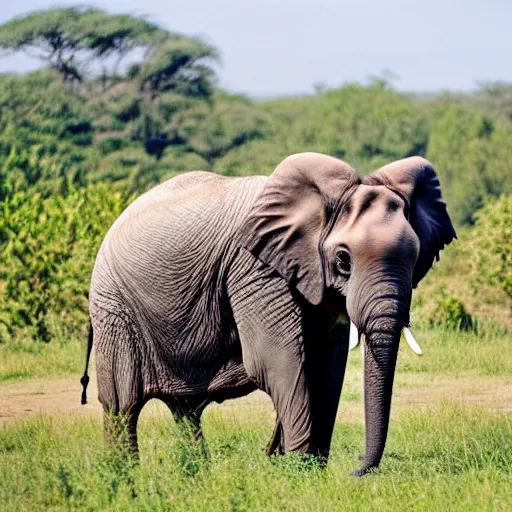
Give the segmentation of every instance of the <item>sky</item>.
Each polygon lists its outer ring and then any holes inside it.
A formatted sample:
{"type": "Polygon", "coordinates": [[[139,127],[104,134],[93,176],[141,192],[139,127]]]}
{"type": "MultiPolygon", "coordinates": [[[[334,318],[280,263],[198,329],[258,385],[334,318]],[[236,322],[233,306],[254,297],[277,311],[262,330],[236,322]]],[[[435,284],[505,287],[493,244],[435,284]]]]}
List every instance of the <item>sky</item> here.
{"type": "MultiPolygon", "coordinates": [[[[219,85],[231,91],[257,97],[267,97],[311,93],[315,83],[332,88],[351,81],[367,83],[370,76],[382,76],[388,69],[396,77],[392,82],[396,89],[423,92],[445,90],[469,91],[484,81],[512,81],[512,0],[430,0],[423,2],[416,0],[270,0],[90,0],[87,4],[115,13],[142,15],[172,31],[202,37],[221,51],[221,65],[218,69],[219,85]]],[[[78,0],[54,3],[41,0],[0,0],[0,24],[20,14],[55,6],[84,4],[78,0]]],[[[0,71],[23,71],[36,68],[40,63],[20,55],[0,59],[0,71]]]]}

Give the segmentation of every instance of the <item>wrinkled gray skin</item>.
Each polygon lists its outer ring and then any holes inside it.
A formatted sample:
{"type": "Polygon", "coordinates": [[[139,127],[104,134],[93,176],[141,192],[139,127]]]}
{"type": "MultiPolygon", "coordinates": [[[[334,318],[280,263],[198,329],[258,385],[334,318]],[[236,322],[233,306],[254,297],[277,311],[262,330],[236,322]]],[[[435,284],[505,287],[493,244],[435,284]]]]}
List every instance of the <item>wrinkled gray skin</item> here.
{"type": "Polygon", "coordinates": [[[177,419],[189,418],[199,438],[201,414],[208,403],[242,396],[258,388],[271,395],[278,419],[268,451],[310,453],[327,460],[345,369],[348,345],[348,325],[335,322],[340,315],[347,314],[365,336],[364,380],[366,424],[366,454],[358,476],[379,465],[387,436],[394,372],[401,330],[408,323],[412,289],[427,272],[441,249],[455,237],[434,170],[429,162],[417,156],[387,165],[362,181],[348,164],[329,156],[305,152],[286,158],[270,177],[229,178],[206,172],[191,172],[172,179],[150,190],[130,205],[110,229],[97,256],[90,291],[90,314],[96,351],[99,398],[106,411],[106,427],[111,436],[116,418],[125,417],[132,450],[137,451],[136,424],[141,408],[150,398],[159,398],[167,404],[177,419]]]}

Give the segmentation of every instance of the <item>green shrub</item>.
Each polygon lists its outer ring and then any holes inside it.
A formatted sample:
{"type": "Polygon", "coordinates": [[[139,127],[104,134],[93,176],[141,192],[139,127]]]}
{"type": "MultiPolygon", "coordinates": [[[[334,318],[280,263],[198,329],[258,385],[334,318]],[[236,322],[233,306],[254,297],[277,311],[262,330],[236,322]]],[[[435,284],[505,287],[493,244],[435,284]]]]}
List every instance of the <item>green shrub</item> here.
{"type": "Polygon", "coordinates": [[[428,300],[424,297],[421,297],[416,301],[412,316],[417,319],[417,323],[421,326],[432,327],[443,327],[459,331],[469,331],[476,330],[477,326],[477,322],[475,318],[467,312],[462,301],[453,295],[447,292],[444,287],[440,287],[428,300]]]}
{"type": "Polygon", "coordinates": [[[500,287],[506,292],[508,296],[512,298],[512,195],[501,197],[497,202],[489,204],[476,213],[476,224],[471,239],[468,243],[467,251],[471,256],[473,281],[475,286],[482,283],[500,287]]]}
{"type": "Polygon", "coordinates": [[[112,185],[98,184],[74,190],[68,196],[54,195],[44,200],[41,195],[32,191],[18,192],[0,203],[0,302],[0,341],[13,338],[21,331],[27,336],[49,342],[55,330],[74,331],[87,323],[87,296],[90,276],[97,251],[106,231],[125,206],[124,194],[112,190],[112,185]]]}

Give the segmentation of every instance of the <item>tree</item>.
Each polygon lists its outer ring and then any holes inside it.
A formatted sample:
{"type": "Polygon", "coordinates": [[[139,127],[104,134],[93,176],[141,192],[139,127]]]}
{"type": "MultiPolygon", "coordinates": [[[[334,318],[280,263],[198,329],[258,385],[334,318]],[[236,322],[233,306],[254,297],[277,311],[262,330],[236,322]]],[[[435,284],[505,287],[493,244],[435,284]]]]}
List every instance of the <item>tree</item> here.
{"type": "Polygon", "coordinates": [[[12,52],[23,51],[29,55],[40,59],[59,71],[65,81],[76,79],[81,80],[81,74],[75,62],[75,57],[78,51],[84,50],[82,35],[78,30],[79,19],[85,11],[75,8],[67,9],[53,9],[46,11],[39,11],[15,18],[0,27],[0,48],[12,52]]]}
{"type": "Polygon", "coordinates": [[[22,51],[41,60],[59,72],[63,80],[68,82],[83,81],[86,63],[94,58],[103,59],[117,53],[117,58],[114,71],[116,71],[120,60],[137,47],[148,47],[165,33],[161,28],[142,19],[124,15],[108,15],[102,10],[90,8],[71,7],[36,11],[24,16],[17,17],[0,26],[0,49],[9,52],[17,52],[22,51]]]}
{"type": "Polygon", "coordinates": [[[497,116],[512,122],[512,83],[508,82],[484,82],[480,84],[480,88],[474,96],[473,100],[476,105],[492,113],[497,116]]]}
{"type": "MultiPolygon", "coordinates": [[[[23,51],[41,59],[58,72],[65,82],[86,82],[81,89],[82,100],[90,100],[83,110],[95,115],[95,123],[84,120],[71,127],[77,141],[92,141],[91,128],[99,129],[98,145],[103,153],[117,151],[129,144],[130,140],[142,142],[147,153],[160,159],[168,145],[180,145],[184,142],[178,135],[179,125],[186,116],[185,111],[196,108],[197,103],[211,100],[214,87],[214,71],[211,65],[218,60],[218,51],[212,46],[198,38],[190,38],[171,33],[143,19],[125,15],[110,15],[99,9],[73,7],[34,12],[14,19],[0,26],[0,48],[10,52],[23,51]],[[105,68],[101,76],[87,81],[86,64],[93,61],[114,63],[110,73],[105,68]],[[117,75],[120,62],[136,49],[141,50],[137,55],[139,60],[131,65],[124,76],[117,75]]],[[[39,110],[41,105],[65,105],[55,99],[67,93],[54,89],[52,98],[38,97],[33,110],[39,110]]],[[[18,125],[19,116],[12,121],[18,125]]],[[[12,148],[7,148],[6,155],[10,154],[12,148]]],[[[59,113],[53,120],[62,117],[59,113]]],[[[68,105],[73,101],[67,98],[68,105]]]]}
{"type": "Polygon", "coordinates": [[[141,89],[146,92],[152,101],[159,93],[171,91],[179,95],[207,98],[211,96],[213,87],[212,80],[214,72],[209,65],[212,61],[217,61],[219,57],[218,51],[212,46],[197,38],[189,38],[175,35],[167,38],[153,48],[150,53],[146,62],[141,68],[137,78],[141,89]]]}
{"type": "Polygon", "coordinates": [[[143,19],[125,15],[106,15],[103,11],[91,10],[82,19],[82,28],[83,38],[88,49],[92,50],[97,58],[102,59],[115,56],[112,74],[116,76],[121,60],[137,49],[142,49],[148,51],[154,44],[163,39],[167,35],[167,31],[143,19]]]}
{"type": "Polygon", "coordinates": [[[140,127],[140,133],[148,153],[153,154],[159,159],[167,146],[177,141],[163,125],[176,125],[176,113],[190,106],[190,102],[183,100],[189,98],[209,101],[213,93],[213,84],[214,72],[211,67],[211,63],[218,60],[218,51],[212,46],[196,38],[187,38],[175,35],[170,36],[153,47],[149,54],[146,62],[133,72],[142,96],[143,114],[140,127]],[[157,104],[156,99],[162,96],[166,93],[169,101],[162,100],[157,104]],[[171,120],[174,115],[174,124],[171,120]]]}
{"type": "Polygon", "coordinates": [[[475,212],[484,205],[489,196],[497,198],[502,194],[512,194],[512,183],[511,179],[512,157],[510,150],[512,142],[512,131],[508,124],[477,112],[472,111],[460,105],[448,104],[437,108],[436,118],[430,131],[427,158],[432,161],[437,169],[447,204],[456,225],[473,224],[475,212]]]}

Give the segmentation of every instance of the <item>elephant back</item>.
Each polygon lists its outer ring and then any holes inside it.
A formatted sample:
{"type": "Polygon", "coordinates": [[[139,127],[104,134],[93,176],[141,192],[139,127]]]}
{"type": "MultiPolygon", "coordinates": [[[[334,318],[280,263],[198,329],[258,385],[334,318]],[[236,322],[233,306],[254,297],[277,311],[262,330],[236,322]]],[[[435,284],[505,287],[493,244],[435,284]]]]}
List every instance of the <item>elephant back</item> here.
{"type": "MultiPolygon", "coordinates": [[[[195,317],[206,313],[219,316],[218,321],[194,323],[210,329],[220,326],[220,295],[222,288],[219,283],[226,271],[230,258],[237,251],[237,234],[251,207],[261,192],[267,177],[229,178],[206,172],[191,172],[165,182],[142,195],[125,210],[111,228],[104,241],[97,258],[92,278],[90,301],[122,305],[140,326],[151,325],[153,330],[148,336],[162,338],[158,346],[164,346],[163,339],[181,340],[185,319],[192,324],[195,317]]],[[[179,367],[180,347],[174,345],[172,359],[179,367]]],[[[197,336],[208,335],[214,333],[198,333],[197,336]]]]}

